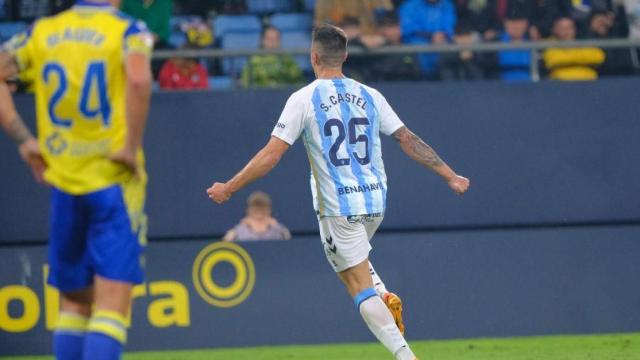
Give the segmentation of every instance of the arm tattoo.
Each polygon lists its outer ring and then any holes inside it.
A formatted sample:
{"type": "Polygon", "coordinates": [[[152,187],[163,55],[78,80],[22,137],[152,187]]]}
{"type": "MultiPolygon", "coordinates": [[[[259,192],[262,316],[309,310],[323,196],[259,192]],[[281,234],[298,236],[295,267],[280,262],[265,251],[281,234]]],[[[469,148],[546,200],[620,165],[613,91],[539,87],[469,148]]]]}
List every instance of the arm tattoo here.
{"type": "Polygon", "coordinates": [[[399,141],[403,149],[410,157],[418,162],[431,168],[443,165],[444,163],[435,151],[419,137],[412,132],[411,132],[405,125],[393,134],[394,138],[399,141]]]}
{"type": "Polygon", "coordinates": [[[20,115],[16,114],[16,116],[7,124],[6,129],[8,136],[12,138],[18,145],[20,145],[33,136],[31,132],[25,124],[20,115]]]}

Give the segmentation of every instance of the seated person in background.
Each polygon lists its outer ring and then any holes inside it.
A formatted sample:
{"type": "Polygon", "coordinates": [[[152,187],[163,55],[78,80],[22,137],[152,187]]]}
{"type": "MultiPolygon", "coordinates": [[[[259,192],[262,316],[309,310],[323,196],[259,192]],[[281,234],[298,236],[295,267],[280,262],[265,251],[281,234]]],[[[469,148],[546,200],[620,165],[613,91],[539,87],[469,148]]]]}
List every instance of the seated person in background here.
{"type": "MultiPolygon", "coordinates": [[[[446,53],[441,55],[440,64],[440,79],[443,81],[452,81],[479,80],[484,78],[483,62],[481,57],[482,55],[469,50],[465,50],[457,53],[446,53]]],[[[479,36],[473,30],[472,24],[468,21],[459,21],[455,28],[454,43],[460,45],[470,45],[479,42],[479,36]]]]}
{"type": "MultiPolygon", "coordinates": [[[[348,77],[361,82],[368,81],[373,71],[372,67],[376,57],[374,56],[352,56],[347,58],[344,65],[344,73],[348,77]]],[[[345,17],[339,25],[343,30],[347,38],[348,51],[355,49],[365,49],[377,47],[383,43],[378,44],[366,44],[364,40],[363,31],[360,20],[356,17],[345,17]]]]}
{"type": "Polygon", "coordinates": [[[246,241],[269,240],[291,240],[291,235],[288,229],[271,216],[271,199],[266,193],[258,191],[251,194],[248,199],[246,217],[241,220],[239,224],[227,232],[223,238],[224,241],[246,241]]]}
{"type": "MultiPolygon", "coordinates": [[[[388,55],[381,55],[373,57],[369,68],[371,73],[367,77],[367,81],[397,81],[410,80],[414,81],[421,78],[420,66],[416,54],[390,54],[388,55]]],[[[382,46],[397,46],[402,45],[402,34],[398,17],[394,11],[389,11],[380,15],[378,21],[378,30],[383,40],[382,46]]]]}
{"type": "MultiPolygon", "coordinates": [[[[598,39],[623,38],[628,36],[628,29],[623,29],[619,26],[616,27],[616,16],[613,12],[603,11],[595,11],[590,15],[589,22],[589,28],[587,34],[587,38],[598,39]]],[[[631,74],[633,73],[633,65],[631,55],[631,50],[626,48],[608,48],[603,50],[605,51],[605,62],[599,67],[598,72],[601,75],[609,76],[631,74]]]]}
{"type": "MultiPolygon", "coordinates": [[[[605,58],[605,52],[598,48],[549,48],[544,52],[543,57],[546,68],[549,70],[549,78],[556,80],[565,80],[569,81],[582,80],[593,80],[597,79],[598,75],[596,68],[604,62],[605,58]]],[[[553,28],[553,34],[555,39],[561,41],[573,41],[576,37],[576,28],[573,20],[569,18],[560,18],[555,21],[553,28]]]]}
{"type": "MultiPolygon", "coordinates": [[[[242,85],[246,87],[275,87],[289,85],[302,84],[305,79],[302,71],[298,65],[291,56],[285,55],[280,55],[271,54],[267,55],[256,55],[251,57],[243,69],[241,76],[242,85]]],[[[279,30],[271,26],[265,26],[262,32],[261,45],[262,49],[277,49],[281,48],[281,40],[279,30]]]]}
{"type": "MultiPolygon", "coordinates": [[[[447,43],[449,39],[452,39],[455,25],[457,20],[454,6],[451,0],[408,0],[399,7],[399,14],[402,33],[404,43],[413,44],[434,44],[438,45],[447,43]]],[[[429,76],[437,77],[438,54],[424,54],[419,56],[423,72],[429,76]]]]}
{"type": "MultiPolygon", "coordinates": [[[[175,57],[166,61],[162,67],[158,79],[159,85],[161,89],[178,89],[182,90],[203,89],[207,89],[209,85],[208,82],[208,73],[206,68],[199,63],[196,59],[190,58],[183,58],[175,57]]],[[[192,49],[192,46],[186,45],[182,49],[192,49]]]]}
{"type": "Polygon", "coordinates": [[[362,27],[363,35],[375,35],[377,31],[375,19],[376,13],[391,10],[394,8],[391,0],[316,0],[315,11],[315,23],[319,25],[327,22],[336,25],[343,24],[346,18],[357,18],[362,27]]]}
{"type": "MultiPolygon", "coordinates": [[[[511,82],[522,81],[531,81],[531,53],[527,50],[504,50],[497,53],[497,59],[499,76],[502,80],[511,82]]],[[[504,31],[500,37],[500,40],[505,43],[516,43],[528,41],[527,34],[529,26],[526,11],[517,7],[513,7],[509,12],[504,22],[504,31]]]]}

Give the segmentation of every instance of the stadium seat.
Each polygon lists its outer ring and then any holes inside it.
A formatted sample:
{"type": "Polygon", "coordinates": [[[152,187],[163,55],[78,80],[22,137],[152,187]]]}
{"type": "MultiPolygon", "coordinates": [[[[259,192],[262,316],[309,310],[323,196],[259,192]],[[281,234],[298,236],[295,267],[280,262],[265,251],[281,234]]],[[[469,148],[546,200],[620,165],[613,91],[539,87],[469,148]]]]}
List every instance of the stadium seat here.
{"type": "Polygon", "coordinates": [[[305,11],[313,13],[315,10],[315,8],[316,0],[304,0],[304,9],[305,11]]]}
{"type": "Polygon", "coordinates": [[[283,12],[291,11],[293,1],[289,0],[246,0],[247,6],[249,12],[254,13],[260,14],[264,13],[283,12]]]}
{"type": "Polygon", "coordinates": [[[208,77],[209,87],[211,89],[232,89],[234,86],[235,82],[233,78],[228,76],[217,76],[213,77],[208,77]]]}
{"type": "Polygon", "coordinates": [[[212,28],[213,28],[215,37],[220,39],[230,32],[237,33],[245,32],[246,33],[250,33],[261,32],[262,28],[262,24],[259,18],[253,15],[220,15],[213,20],[212,28]]]}
{"type": "MultiPolygon", "coordinates": [[[[298,32],[286,32],[282,33],[281,42],[282,48],[287,49],[309,49],[311,43],[311,39],[309,31],[300,31],[298,32]]],[[[296,61],[303,71],[307,72],[311,70],[311,66],[309,58],[307,55],[299,55],[294,57],[296,61]]]]}
{"type": "Polygon", "coordinates": [[[6,1],[4,0],[0,0],[0,19],[4,19],[6,15],[5,6],[6,1]]]}
{"type": "Polygon", "coordinates": [[[17,34],[21,32],[26,30],[28,26],[25,22],[2,22],[0,25],[0,41],[5,41],[17,34]]]}
{"type": "Polygon", "coordinates": [[[311,28],[313,23],[313,19],[310,14],[292,13],[279,13],[273,15],[270,19],[270,24],[282,32],[299,31],[309,31],[311,28]]]}
{"type": "MultiPolygon", "coordinates": [[[[238,33],[232,32],[224,35],[221,40],[221,47],[224,49],[255,49],[259,48],[260,40],[260,32],[246,33],[238,33]]],[[[234,58],[226,58],[222,60],[222,69],[224,74],[234,76],[239,74],[247,61],[247,57],[236,57],[234,58]]]]}
{"type": "Polygon", "coordinates": [[[173,30],[170,35],[168,42],[174,47],[177,49],[181,48],[187,41],[187,38],[184,32],[177,30],[173,30]]]}

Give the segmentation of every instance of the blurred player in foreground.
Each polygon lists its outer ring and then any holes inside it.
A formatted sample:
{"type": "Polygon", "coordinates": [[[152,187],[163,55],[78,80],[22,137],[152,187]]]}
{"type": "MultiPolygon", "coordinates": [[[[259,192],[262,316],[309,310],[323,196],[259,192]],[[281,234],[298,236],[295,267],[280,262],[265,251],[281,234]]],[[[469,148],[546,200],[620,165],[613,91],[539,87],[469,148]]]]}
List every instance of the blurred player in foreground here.
{"type": "Polygon", "coordinates": [[[268,173],[279,161],[288,148],[302,135],[311,165],[311,187],[318,216],[321,237],[328,260],[343,282],[370,330],[398,360],[414,360],[415,356],[403,337],[402,304],[398,296],[388,291],[368,260],[371,239],[381,222],[384,214],[387,188],[379,133],[393,136],[408,156],[442,176],[452,190],[461,195],[469,187],[469,180],[458,175],[440,159],[433,149],[407,128],[378,91],[345,77],[342,72],[342,65],[346,59],[346,36],[341,29],[327,24],[314,29],[311,53],[311,60],[317,80],[293,94],[289,99],[267,145],[236,175],[226,183],[215,183],[207,190],[209,197],[222,204],[243,187],[268,173]]]}
{"type": "Polygon", "coordinates": [[[37,180],[51,185],[51,225],[49,253],[50,272],[48,282],[61,290],[60,314],[53,337],[54,352],[57,359],[72,360],[119,360],[126,337],[125,320],[130,308],[132,285],[143,281],[142,248],[147,222],[143,212],[146,181],[141,143],[147,115],[151,89],[151,76],[149,58],[152,46],[152,37],[143,24],[120,14],[116,2],[97,1],[79,2],[72,8],[56,16],[38,20],[26,33],[18,35],[4,45],[0,54],[0,121],[5,131],[17,144],[22,158],[31,168],[37,180]],[[15,109],[6,81],[26,71],[34,74],[38,137],[36,141],[15,109]]]}

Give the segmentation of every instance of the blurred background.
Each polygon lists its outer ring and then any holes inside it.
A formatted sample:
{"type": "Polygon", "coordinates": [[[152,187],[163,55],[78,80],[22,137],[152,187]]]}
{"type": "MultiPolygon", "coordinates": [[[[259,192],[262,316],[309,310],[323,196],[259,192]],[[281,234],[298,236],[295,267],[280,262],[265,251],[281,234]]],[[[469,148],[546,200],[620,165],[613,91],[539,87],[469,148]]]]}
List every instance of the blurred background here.
{"type": "MultiPolygon", "coordinates": [[[[409,127],[426,139],[459,173],[472,179],[469,194],[456,198],[439,179],[407,158],[392,139],[383,139],[383,151],[389,182],[388,212],[373,245],[372,260],[388,288],[404,297],[408,340],[640,332],[640,200],[639,89],[640,0],[289,0],[122,0],[121,10],[146,22],[155,35],[154,69],[155,89],[145,143],[150,178],[147,207],[148,214],[147,283],[137,288],[128,350],[150,350],[373,341],[323,255],[309,188],[309,166],[303,147],[295,144],[272,174],[235,196],[224,208],[211,203],[204,191],[212,182],[229,178],[266,142],[289,94],[314,78],[308,56],[312,24],[328,22],[341,26],[350,39],[345,74],[379,89],[409,127]],[[225,261],[210,260],[221,250],[225,261]]],[[[10,141],[0,141],[0,322],[0,355],[50,354],[48,331],[57,317],[57,292],[45,286],[48,190],[34,184],[10,141]]],[[[71,7],[68,1],[0,0],[0,40],[5,41],[38,18],[71,7]]],[[[35,116],[28,78],[14,86],[18,108],[32,125],[35,116]]]]}

